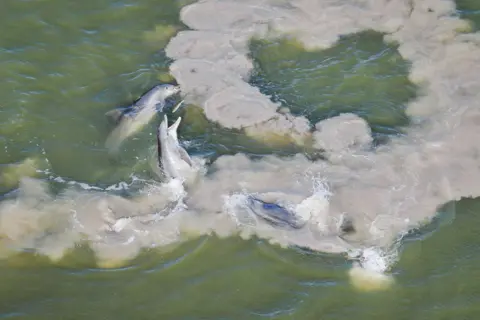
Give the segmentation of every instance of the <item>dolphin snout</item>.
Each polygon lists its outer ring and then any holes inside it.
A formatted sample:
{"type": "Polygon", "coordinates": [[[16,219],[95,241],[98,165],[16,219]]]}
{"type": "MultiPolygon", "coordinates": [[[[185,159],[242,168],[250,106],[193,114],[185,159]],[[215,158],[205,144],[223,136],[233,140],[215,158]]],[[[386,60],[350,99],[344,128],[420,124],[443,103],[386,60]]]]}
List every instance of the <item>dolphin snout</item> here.
{"type": "Polygon", "coordinates": [[[181,90],[180,86],[178,85],[172,85],[171,90],[172,94],[176,94],[180,92],[181,90]]]}
{"type": "Polygon", "coordinates": [[[165,99],[178,93],[181,91],[180,86],[181,85],[175,84],[162,84],[157,86],[156,87],[156,95],[157,95],[162,98],[165,99]]]}

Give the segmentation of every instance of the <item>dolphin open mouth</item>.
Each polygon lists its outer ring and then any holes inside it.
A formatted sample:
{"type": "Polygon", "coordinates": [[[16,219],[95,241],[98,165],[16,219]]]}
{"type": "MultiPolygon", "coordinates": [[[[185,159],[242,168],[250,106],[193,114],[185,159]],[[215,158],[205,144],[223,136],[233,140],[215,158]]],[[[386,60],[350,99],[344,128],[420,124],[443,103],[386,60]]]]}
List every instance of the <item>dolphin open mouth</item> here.
{"type": "Polygon", "coordinates": [[[168,119],[166,114],[164,114],[163,119],[159,126],[157,133],[158,165],[166,176],[170,178],[187,179],[187,177],[194,175],[197,169],[194,164],[188,153],[179,143],[177,134],[177,130],[182,118],[178,117],[176,121],[168,128],[168,119]]]}
{"type": "Polygon", "coordinates": [[[301,221],[295,213],[277,204],[273,203],[269,203],[256,198],[251,196],[249,196],[247,200],[247,207],[256,215],[272,224],[276,226],[283,227],[298,229],[303,227],[306,223],[305,221],[301,221]]]}
{"type": "Polygon", "coordinates": [[[179,85],[173,85],[173,89],[172,90],[173,94],[177,94],[181,92],[181,89],[179,85]]]}

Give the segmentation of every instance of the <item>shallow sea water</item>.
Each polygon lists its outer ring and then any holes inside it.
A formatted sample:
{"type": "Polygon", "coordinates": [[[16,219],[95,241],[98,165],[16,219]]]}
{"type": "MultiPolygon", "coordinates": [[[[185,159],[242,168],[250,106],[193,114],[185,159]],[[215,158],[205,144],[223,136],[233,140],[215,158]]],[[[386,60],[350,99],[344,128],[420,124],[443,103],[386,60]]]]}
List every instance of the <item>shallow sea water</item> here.
{"type": "MultiPolygon", "coordinates": [[[[147,250],[124,268],[103,270],[96,267],[93,254],[83,246],[54,265],[43,257],[26,252],[0,260],[0,319],[346,319],[477,319],[480,315],[480,284],[478,280],[480,204],[479,200],[463,200],[446,206],[447,215],[438,224],[407,237],[399,261],[392,271],[397,281],[389,290],[378,292],[360,292],[351,286],[347,272],[351,264],[340,257],[279,248],[262,241],[206,237],[171,248],[147,250]]],[[[52,175],[100,186],[128,180],[131,175],[152,177],[147,160],[154,149],[156,120],[124,145],[121,156],[110,157],[102,145],[111,127],[103,113],[114,107],[126,105],[161,80],[167,80],[168,61],[162,51],[170,36],[184,27],[177,17],[182,2],[145,0],[67,2],[58,0],[32,1],[2,0],[0,8],[0,44],[0,151],[0,190],[2,194],[15,189],[20,173],[46,178],[45,173],[36,173],[33,167],[48,171],[52,175]],[[23,166],[12,168],[15,163],[23,166]]],[[[339,45],[329,50],[306,53],[292,41],[252,42],[252,56],[256,64],[256,72],[251,81],[273,98],[291,105],[294,113],[306,115],[313,122],[346,110],[354,112],[368,120],[380,141],[400,132],[409,122],[402,109],[415,94],[415,87],[407,81],[408,63],[402,60],[393,46],[383,44],[378,34],[364,33],[343,39],[339,45]]],[[[180,128],[179,138],[186,141],[190,152],[211,157],[239,152],[257,155],[272,153],[284,155],[300,151],[294,146],[280,150],[255,142],[238,132],[221,129],[205,120],[195,107],[189,105],[182,113],[185,119],[180,128]]],[[[480,28],[480,5],[473,0],[459,2],[459,12],[480,28]]]]}

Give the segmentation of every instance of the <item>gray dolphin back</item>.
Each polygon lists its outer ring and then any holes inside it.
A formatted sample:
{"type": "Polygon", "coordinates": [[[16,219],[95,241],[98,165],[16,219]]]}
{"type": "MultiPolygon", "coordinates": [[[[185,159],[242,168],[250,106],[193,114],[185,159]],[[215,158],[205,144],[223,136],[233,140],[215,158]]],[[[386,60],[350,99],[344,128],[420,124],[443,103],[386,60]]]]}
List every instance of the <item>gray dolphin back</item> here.
{"type": "Polygon", "coordinates": [[[169,97],[174,95],[180,91],[179,86],[168,84],[161,84],[155,86],[146,93],[132,105],[126,108],[118,108],[105,113],[115,121],[116,126],[108,136],[105,144],[109,151],[110,152],[116,153],[124,140],[142,130],[144,126],[148,124],[157,112],[162,112],[165,106],[165,100],[169,97]]]}
{"type": "Polygon", "coordinates": [[[297,215],[284,207],[274,203],[269,203],[261,200],[254,197],[250,196],[247,201],[247,207],[256,215],[276,226],[298,229],[303,227],[305,224],[305,222],[300,220],[297,215]]]}

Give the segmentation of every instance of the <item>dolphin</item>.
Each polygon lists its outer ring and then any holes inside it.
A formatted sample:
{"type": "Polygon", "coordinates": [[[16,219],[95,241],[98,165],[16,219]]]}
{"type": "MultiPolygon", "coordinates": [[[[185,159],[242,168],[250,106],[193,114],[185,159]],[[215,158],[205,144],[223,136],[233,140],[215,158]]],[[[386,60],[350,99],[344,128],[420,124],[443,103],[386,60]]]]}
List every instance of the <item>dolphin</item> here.
{"type": "Polygon", "coordinates": [[[165,114],[162,122],[161,122],[157,131],[158,158],[159,164],[162,169],[165,176],[170,179],[177,179],[190,182],[197,170],[186,150],[180,146],[178,139],[177,132],[178,127],[181,121],[181,116],[175,122],[175,123],[168,127],[168,120],[165,114]]]}
{"type": "MultiPolygon", "coordinates": [[[[180,87],[175,85],[167,84],[160,84],[162,85],[157,85],[151,89],[139,99],[130,106],[123,108],[118,108],[107,112],[106,116],[111,117],[116,124],[115,128],[110,134],[106,141],[105,146],[112,152],[117,152],[119,147],[125,139],[139,131],[155,116],[156,112],[162,112],[165,107],[165,100],[169,97],[174,95],[180,92],[180,87]]],[[[177,110],[183,102],[183,100],[174,108],[173,112],[177,110]]]]}
{"type": "Polygon", "coordinates": [[[252,196],[248,196],[246,207],[256,215],[276,226],[291,228],[296,229],[302,228],[306,223],[306,221],[302,220],[298,215],[291,211],[277,204],[273,203],[269,203],[261,200],[252,196]]]}

